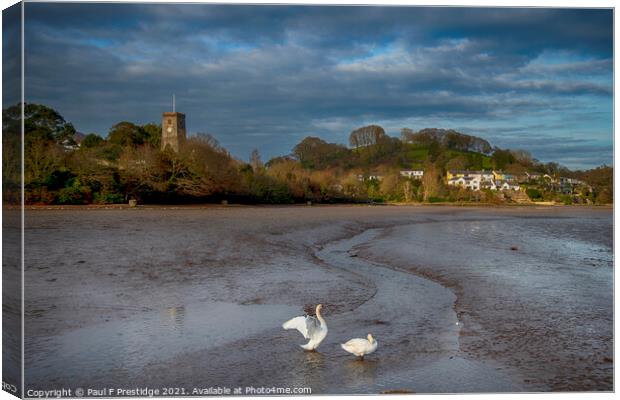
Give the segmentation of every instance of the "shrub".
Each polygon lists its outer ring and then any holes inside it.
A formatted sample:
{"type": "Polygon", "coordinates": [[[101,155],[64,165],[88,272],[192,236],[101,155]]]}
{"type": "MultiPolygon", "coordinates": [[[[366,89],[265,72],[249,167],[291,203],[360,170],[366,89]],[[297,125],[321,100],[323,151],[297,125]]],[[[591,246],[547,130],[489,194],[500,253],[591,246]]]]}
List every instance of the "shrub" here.
{"type": "Polygon", "coordinates": [[[531,200],[543,199],[542,198],[542,194],[538,189],[532,188],[528,188],[526,191],[526,193],[531,200]]]}
{"type": "Polygon", "coordinates": [[[57,204],[84,204],[84,198],[81,188],[70,187],[68,188],[64,188],[58,191],[57,198],[57,204]]]}
{"type": "Polygon", "coordinates": [[[124,202],[124,196],[119,193],[114,193],[98,192],[94,194],[94,203],[103,204],[116,204],[124,202]]]}
{"type": "Polygon", "coordinates": [[[90,195],[90,190],[88,187],[84,187],[78,179],[73,178],[68,181],[67,187],[60,189],[57,194],[56,200],[58,204],[84,204],[88,202],[90,195]]]}

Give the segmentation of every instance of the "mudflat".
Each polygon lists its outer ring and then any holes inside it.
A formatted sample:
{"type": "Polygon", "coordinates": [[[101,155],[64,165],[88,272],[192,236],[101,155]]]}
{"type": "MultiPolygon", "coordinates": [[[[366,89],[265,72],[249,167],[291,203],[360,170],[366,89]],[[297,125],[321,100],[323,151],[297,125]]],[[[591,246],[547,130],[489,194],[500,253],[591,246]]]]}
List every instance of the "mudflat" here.
{"type": "Polygon", "coordinates": [[[180,388],[187,394],[209,387],[261,387],[310,388],[312,393],[451,392],[584,390],[605,391],[613,390],[613,210],[575,207],[484,208],[400,206],[326,206],[228,207],[140,207],[133,209],[30,209],[26,211],[25,314],[25,345],[26,389],[129,387],[180,388]],[[322,302],[330,333],[315,353],[304,352],[298,345],[305,342],[300,333],[282,330],[281,323],[322,302]],[[372,332],[379,344],[378,351],[360,362],[343,351],[338,344],[372,332]]]}

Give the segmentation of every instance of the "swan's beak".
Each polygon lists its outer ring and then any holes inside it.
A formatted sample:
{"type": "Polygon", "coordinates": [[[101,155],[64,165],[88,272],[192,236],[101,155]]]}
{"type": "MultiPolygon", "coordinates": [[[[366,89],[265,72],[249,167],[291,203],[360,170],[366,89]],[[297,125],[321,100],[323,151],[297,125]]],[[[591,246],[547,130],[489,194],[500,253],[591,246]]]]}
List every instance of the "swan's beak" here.
{"type": "Polygon", "coordinates": [[[369,342],[372,343],[374,340],[373,336],[370,334],[368,334],[367,337],[369,342]]]}

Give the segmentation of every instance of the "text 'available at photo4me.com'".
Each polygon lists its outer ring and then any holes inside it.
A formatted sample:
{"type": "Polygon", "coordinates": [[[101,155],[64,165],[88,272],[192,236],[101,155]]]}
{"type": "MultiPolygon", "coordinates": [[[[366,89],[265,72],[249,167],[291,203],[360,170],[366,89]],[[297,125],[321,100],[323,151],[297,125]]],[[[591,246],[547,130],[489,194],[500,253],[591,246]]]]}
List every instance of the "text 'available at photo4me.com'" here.
{"type": "Polygon", "coordinates": [[[305,395],[312,394],[312,389],[309,387],[286,387],[264,386],[240,386],[236,387],[214,386],[209,386],[205,387],[194,387],[190,388],[180,387],[163,387],[159,388],[143,387],[117,388],[118,387],[97,388],[79,387],[42,390],[38,389],[27,389],[25,398],[43,398],[94,397],[144,397],[167,396],[204,396],[213,395],[217,396],[230,395],[305,395]]]}

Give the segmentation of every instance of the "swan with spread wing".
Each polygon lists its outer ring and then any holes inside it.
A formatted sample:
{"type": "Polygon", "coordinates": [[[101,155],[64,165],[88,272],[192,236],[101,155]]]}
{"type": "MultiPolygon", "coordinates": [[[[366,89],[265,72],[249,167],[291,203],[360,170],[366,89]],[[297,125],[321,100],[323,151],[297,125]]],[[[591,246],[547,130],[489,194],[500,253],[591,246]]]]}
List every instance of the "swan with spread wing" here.
{"type": "Polygon", "coordinates": [[[328,332],[327,325],[321,314],[322,304],[318,304],[316,307],[316,317],[307,315],[295,317],[285,322],[282,326],[285,330],[296,329],[304,336],[304,338],[309,340],[306,344],[300,345],[304,350],[311,351],[315,350],[325,338],[328,332]]]}

